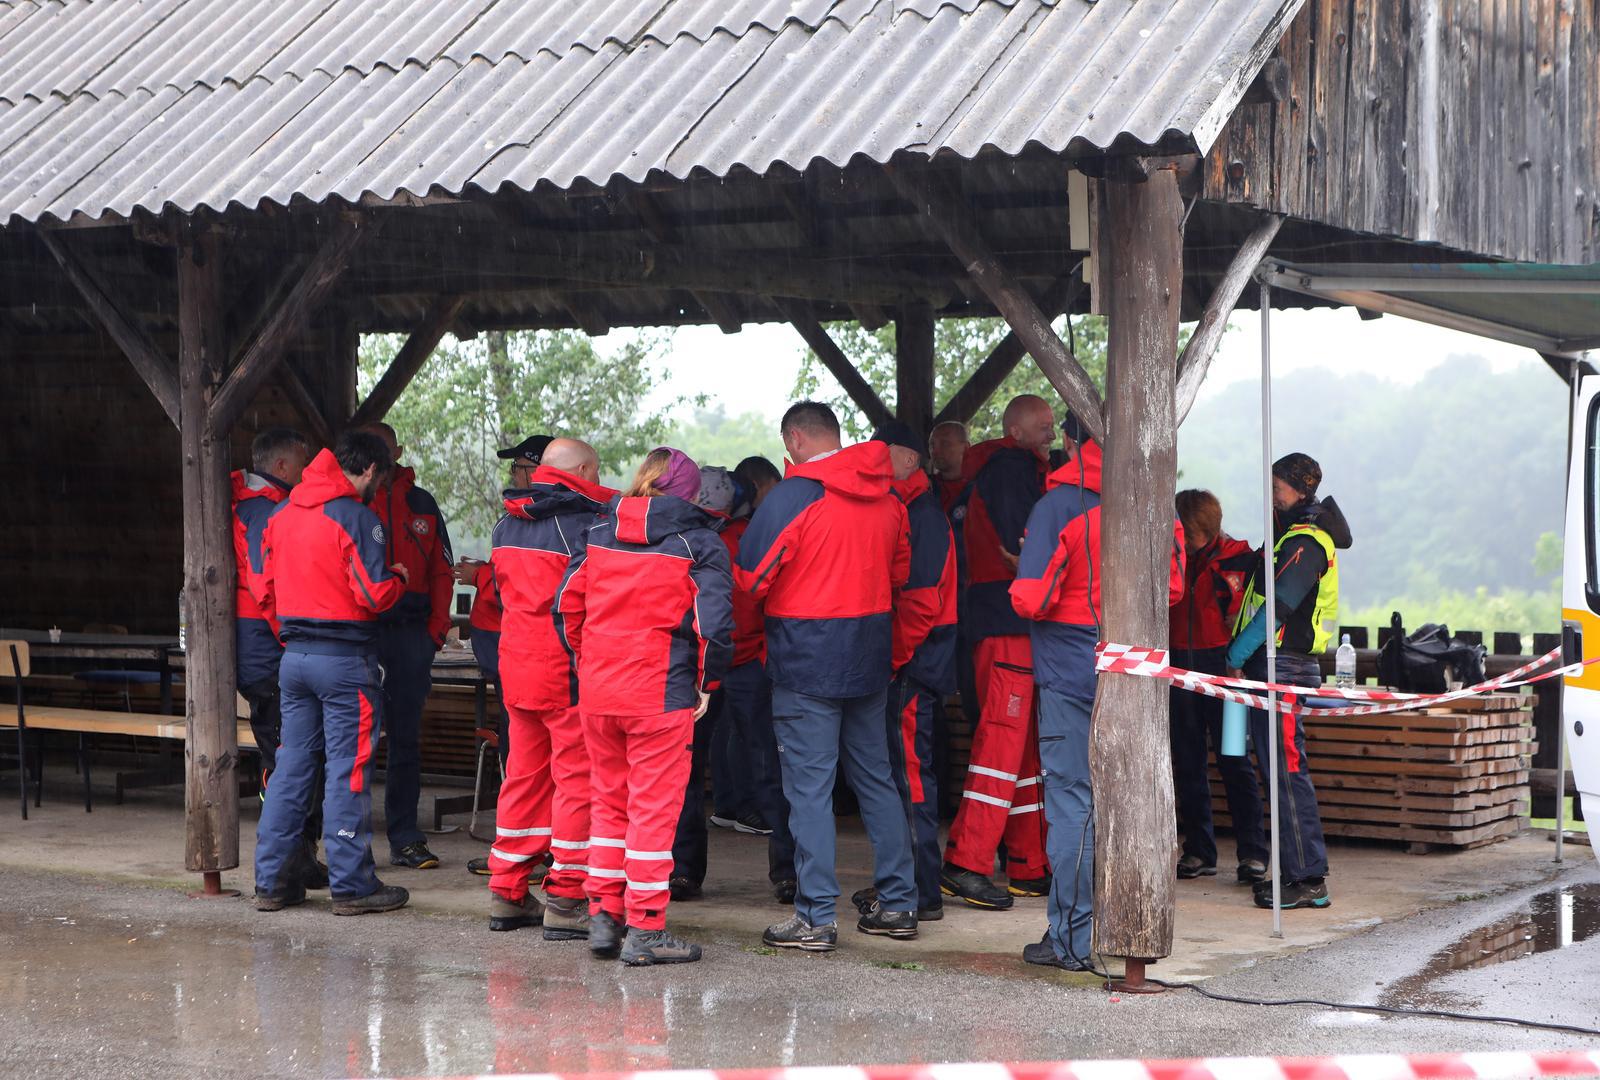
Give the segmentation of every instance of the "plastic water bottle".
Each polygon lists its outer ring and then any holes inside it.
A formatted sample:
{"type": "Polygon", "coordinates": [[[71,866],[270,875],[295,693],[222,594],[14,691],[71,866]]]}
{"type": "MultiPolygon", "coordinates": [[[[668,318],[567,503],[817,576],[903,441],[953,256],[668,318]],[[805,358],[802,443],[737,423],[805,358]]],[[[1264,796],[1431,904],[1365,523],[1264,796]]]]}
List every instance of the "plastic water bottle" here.
{"type": "Polygon", "coordinates": [[[1242,703],[1232,700],[1225,700],[1223,706],[1221,755],[1241,758],[1246,752],[1247,711],[1242,703]]]}
{"type": "Polygon", "coordinates": [[[1336,652],[1335,677],[1335,685],[1340,688],[1353,688],[1356,684],[1356,651],[1351,642],[1350,634],[1342,634],[1342,641],[1336,652]]]}
{"type": "Polygon", "coordinates": [[[187,625],[187,614],[186,593],[185,589],[180,589],[178,605],[178,642],[180,651],[186,651],[187,625]]]}

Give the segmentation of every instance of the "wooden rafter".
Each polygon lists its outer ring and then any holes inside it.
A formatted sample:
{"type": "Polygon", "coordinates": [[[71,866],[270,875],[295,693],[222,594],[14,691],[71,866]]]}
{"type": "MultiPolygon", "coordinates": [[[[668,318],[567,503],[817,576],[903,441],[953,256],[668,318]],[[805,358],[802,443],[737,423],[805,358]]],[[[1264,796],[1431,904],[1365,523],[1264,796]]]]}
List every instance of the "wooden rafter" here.
{"type": "Polygon", "coordinates": [[[1273,215],[1263,218],[1237,251],[1228,268],[1209,298],[1198,324],[1177,361],[1176,419],[1181,424],[1195,401],[1212,359],[1226,329],[1228,319],[1257,266],[1281,227],[1284,218],[1273,215]]]}
{"type": "Polygon", "coordinates": [[[329,418],[292,362],[286,360],[279,369],[278,380],[286,396],[305,420],[310,435],[319,445],[332,447],[334,440],[334,422],[329,418]]]}
{"type": "Polygon", "coordinates": [[[742,330],[744,320],[737,305],[729,295],[702,290],[696,290],[691,293],[694,300],[705,310],[707,314],[725,334],[736,334],[742,330]]]}
{"type": "Polygon", "coordinates": [[[931,428],[934,409],[934,313],[927,304],[906,304],[897,311],[895,340],[896,356],[896,417],[925,439],[931,428]]]}
{"type": "MultiPolygon", "coordinates": [[[[966,423],[1001,386],[1027,352],[1020,338],[1013,329],[1007,334],[939,411],[935,418],[935,423],[954,420],[966,423]]],[[[1050,318],[1069,310],[1083,289],[1081,271],[1063,278],[1051,285],[1039,302],[1040,310],[1050,318]]]]}
{"type": "Polygon", "coordinates": [[[443,337],[451,328],[465,304],[466,298],[460,295],[449,295],[435,299],[379,380],[351,417],[350,426],[357,426],[382,420],[433,352],[443,337]]]}
{"type": "Polygon", "coordinates": [[[893,414],[823,327],[802,304],[779,299],[777,305],[805,342],[812,349],[873,426],[879,426],[893,419],[893,414]]]}

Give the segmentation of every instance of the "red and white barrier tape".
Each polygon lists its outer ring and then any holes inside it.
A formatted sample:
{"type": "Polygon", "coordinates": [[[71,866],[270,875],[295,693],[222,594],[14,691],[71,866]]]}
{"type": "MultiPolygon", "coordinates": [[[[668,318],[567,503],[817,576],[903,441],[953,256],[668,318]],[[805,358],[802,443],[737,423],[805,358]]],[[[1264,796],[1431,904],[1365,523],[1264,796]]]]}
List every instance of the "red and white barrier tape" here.
{"type": "Polygon", "coordinates": [[[1096,671],[1163,679],[1190,691],[1266,710],[1270,702],[1264,695],[1275,692],[1281,696],[1276,703],[1277,711],[1325,717],[1374,715],[1419,709],[1579,673],[1600,658],[1590,659],[1528,677],[1524,677],[1560,659],[1559,648],[1502,675],[1470,687],[1439,694],[1419,694],[1361,688],[1311,687],[1272,683],[1201,673],[1171,665],[1168,651],[1101,642],[1096,647],[1096,671]],[[1307,697],[1386,703],[1366,706],[1306,707],[1299,702],[1307,697]]]}
{"type": "MultiPolygon", "coordinates": [[[[1027,1064],[973,1063],[928,1065],[711,1070],[676,1070],[649,1072],[573,1074],[522,1074],[520,1080],[620,1080],[1394,1080],[1466,1078],[1513,1080],[1517,1078],[1588,1076],[1600,1075],[1600,1052],[1487,1052],[1479,1053],[1407,1055],[1367,1054],[1301,1058],[1240,1057],[1179,1060],[1089,1060],[1027,1064]]],[[[516,1076],[497,1075],[497,1080],[519,1080],[516,1076]]]]}

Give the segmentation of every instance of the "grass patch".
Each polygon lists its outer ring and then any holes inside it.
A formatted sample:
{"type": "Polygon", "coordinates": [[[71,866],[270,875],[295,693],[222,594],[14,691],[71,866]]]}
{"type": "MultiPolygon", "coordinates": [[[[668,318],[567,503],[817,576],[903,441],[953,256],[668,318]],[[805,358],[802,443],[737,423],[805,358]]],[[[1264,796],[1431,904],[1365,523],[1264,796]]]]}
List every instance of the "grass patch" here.
{"type": "Polygon", "coordinates": [[[1483,892],[1478,892],[1474,893],[1469,893],[1457,894],[1454,898],[1454,902],[1468,902],[1482,900],[1488,898],[1488,894],[1483,892]]]}
{"type": "Polygon", "coordinates": [[[916,961],[874,961],[872,966],[893,970],[916,971],[924,971],[924,964],[916,961]]]}
{"type": "Polygon", "coordinates": [[[747,946],[743,947],[743,951],[757,955],[764,956],[773,956],[778,955],[779,950],[763,945],[758,946],[747,946]]]}

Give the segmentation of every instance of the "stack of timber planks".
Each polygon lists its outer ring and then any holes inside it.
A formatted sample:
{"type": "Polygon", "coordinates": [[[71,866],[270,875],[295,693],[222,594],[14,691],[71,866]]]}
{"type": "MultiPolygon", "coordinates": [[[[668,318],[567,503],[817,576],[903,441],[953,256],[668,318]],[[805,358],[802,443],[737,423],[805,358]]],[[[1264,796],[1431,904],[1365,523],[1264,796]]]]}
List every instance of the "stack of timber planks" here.
{"type": "MultiPolygon", "coordinates": [[[[1309,718],[1306,722],[1307,747],[1325,835],[1400,841],[1419,852],[1448,847],[1474,847],[1518,834],[1528,828],[1529,771],[1532,754],[1537,750],[1533,725],[1533,695],[1501,694],[1454,702],[1445,707],[1370,716],[1309,718]]],[[[1219,824],[1229,820],[1220,781],[1213,764],[1211,775],[1214,815],[1219,824]]]]}

